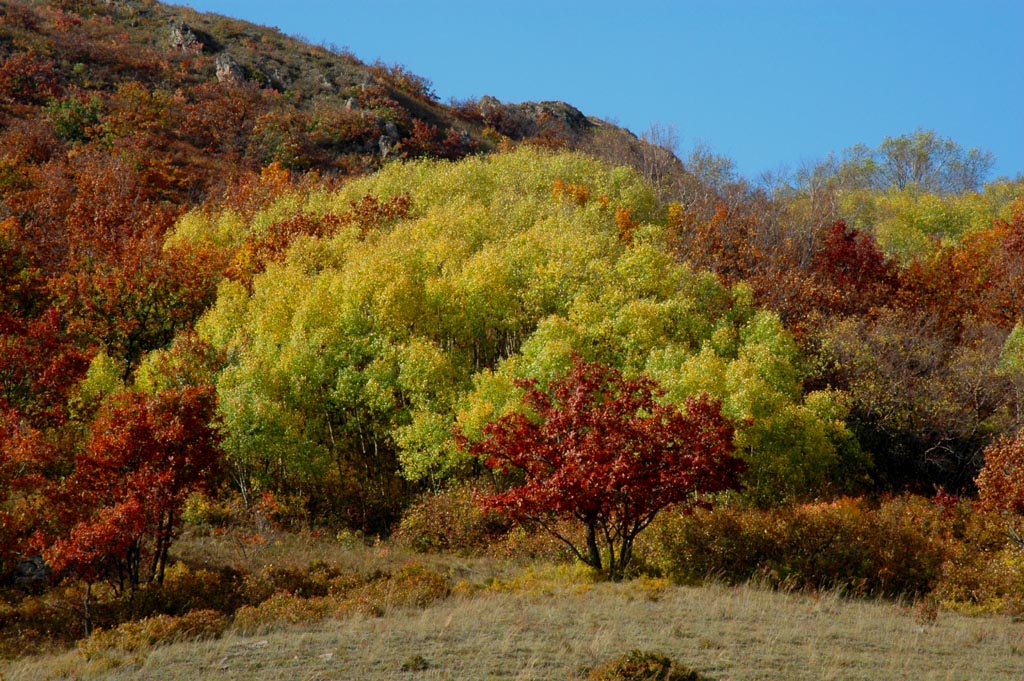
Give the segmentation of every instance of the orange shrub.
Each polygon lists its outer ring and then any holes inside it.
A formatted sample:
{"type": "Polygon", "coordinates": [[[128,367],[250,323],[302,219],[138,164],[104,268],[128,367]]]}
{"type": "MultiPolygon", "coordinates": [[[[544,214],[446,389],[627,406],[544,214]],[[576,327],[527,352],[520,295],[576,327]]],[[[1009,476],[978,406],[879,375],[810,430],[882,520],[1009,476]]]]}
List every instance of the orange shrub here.
{"type": "Polygon", "coordinates": [[[474,501],[475,488],[467,484],[460,484],[436,493],[424,494],[406,510],[398,527],[392,536],[392,541],[399,546],[418,551],[430,552],[449,551],[464,554],[480,553],[510,529],[510,523],[499,515],[482,511],[474,501]]]}
{"type": "Polygon", "coordinates": [[[87,660],[108,651],[135,652],[163,643],[214,638],[219,637],[227,628],[228,618],[221,613],[211,610],[195,610],[180,616],[157,615],[140,620],[123,623],[115,628],[94,631],[89,637],[79,642],[78,647],[87,660]]]}
{"type": "Polygon", "coordinates": [[[920,497],[902,497],[883,502],[877,509],[864,500],[844,499],[829,503],[809,504],[765,511],[733,508],[697,512],[690,516],[668,515],[650,529],[644,559],[650,567],[678,581],[693,582],[714,576],[735,583],[761,577],[773,585],[794,588],[843,588],[857,594],[896,596],[927,594],[937,582],[953,541],[951,525],[943,516],[944,509],[920,497]]]}

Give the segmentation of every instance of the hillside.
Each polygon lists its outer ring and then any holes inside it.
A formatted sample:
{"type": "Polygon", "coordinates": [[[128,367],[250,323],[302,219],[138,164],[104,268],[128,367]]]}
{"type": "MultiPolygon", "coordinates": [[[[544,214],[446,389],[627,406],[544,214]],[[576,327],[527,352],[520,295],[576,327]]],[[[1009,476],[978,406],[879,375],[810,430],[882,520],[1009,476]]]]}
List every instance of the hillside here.
{"type": "Polygon", "coordinates": [[[145,0],[0,1],[0,654],[8,656],[85,645],[104,647],[118,631],[163,641],[315,619],[384,613],[395,603],[419,607],[480,584],[459,584],[459,560],[511,560],[513,565],[580,560],[608,581],[641,577],[675,589],[713,575],[725,582],[918,601],[925,620],[942,611],[1018,614],[1024,601],[1024,180],[990,179],[991,156],[924,129],[849,148],[787,180],[754,183],[737,175],[728,159],[699,148],[680,159],[666,130],[641,138],[562,103],[438,102],[426,78],[244,22],[145,0]],[[386,564],[350,571],[344,562],[366,550],[386,564]],[[387,562],[391,551],[415,557],[406,565],[387,562]]]}
{"type": "Polygon", "coordinates": [[[351,174],[375,169],[386,159],[426,155],[457,158],[473,151],[491,149],[505,136],[514,140],[540,138],[552,144],[581,143],[595,127],[613,129],[560,102],[505,106],[492,98],[450,105],[437,101],[429,81],[397,65],[367,64],[340,49],[311,45],[269,28],[147,0],[113,2],[5,2],[0,5],[0,47],[3,117],[8,163],[29,154],[35,163],[60,155],[66,144],[88,148],[102,145],[126,159],[145,150],[147,164],[167,185],[161,188],[165,199],[197,201],[212,188],[220,190],[241,171],[258,169],[274,161],[289,169],[351,174]],[[23,149],[30,128],[36,128],[31,149],[23,149]]]}

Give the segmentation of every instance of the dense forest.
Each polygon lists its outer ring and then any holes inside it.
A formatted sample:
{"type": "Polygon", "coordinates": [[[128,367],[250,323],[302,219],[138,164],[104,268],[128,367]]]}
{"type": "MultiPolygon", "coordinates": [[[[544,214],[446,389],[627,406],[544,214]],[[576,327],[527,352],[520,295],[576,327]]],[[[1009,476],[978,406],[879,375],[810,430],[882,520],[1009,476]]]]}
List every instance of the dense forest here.
{"type": "MultiPolygon", "coordinates": [[[[590,459],[576,460],[569,485],[517,498],[508,493],[537,474],[526,453],[496,464],[517,437],[543,444],[530,422],[573,401],[567,381],[590,370],[600,400],[630,401],[629,413],[676,424],[694,452],[715,432],[714,451],[667,487],[642,487],[686,510],[651,528],[648,547],[636,546],[635,568],[688,580],[713,572],[748,579],[772,550],[780,581],[796,573],[809,583],[860,579],[866,593],[938,593],[951,602],[1021,606],[1024,485],[1024,178],[991,178],[992,156],[925,129],[896,134],[875,147],[854,145],[787,177],[751,182],[706,148],[681,155],[663,130],[637,136],[559,102],[504,104],[494,99],[441,103],[426,80],[397,65],[365,64],[346,51],[304,43],[267,28],[145,0],[3,1],[0,10],[0,573],[11,623],[39,591],[73,593],[82,631],[167,608],[138,594],[159,591],[174,560],[173,542],[189,524],[252,523],[346,531],[377,541],[394,535],[426,549],[475,550],[509,531],[508,516],[551,531],[592,567],[603,568],[595,532],[630,543],[663,506],[645,510],[627,530],[567,500],[603,452],[654,436],[650,421],[622,420],[590,459]],[[831,524],[861,541],[920,543],[921,563],[852,564],[846,554],[825,568],[792,562],[821,550],[811,531],[831,524]],[[119,614],[90,612],[94,600],[136,603],[119,614]],[[770,526],[779,534],[773,547],[753,547],[770,526]]],[[[54,627],[34,632],[38,641],[64,638],[54,627]]],[[[572,429],[542,435],[562,443],[572,429]]]]}

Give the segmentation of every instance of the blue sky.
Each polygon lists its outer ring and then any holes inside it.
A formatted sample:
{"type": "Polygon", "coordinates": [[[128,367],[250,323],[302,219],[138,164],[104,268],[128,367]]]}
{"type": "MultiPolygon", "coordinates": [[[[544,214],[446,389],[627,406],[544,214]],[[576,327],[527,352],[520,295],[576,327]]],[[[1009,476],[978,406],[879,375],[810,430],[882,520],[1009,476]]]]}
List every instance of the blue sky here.
{"type": "Polygon", "coordinates": [[[740,173],[755,180],[762,171],[790,170],[860,142],[876,147],[884,138],[929,128],[966,146],[987,149],[997,156],[994,175],[1024,175],[1024,0],[745,0],[556,1],[296,0],[289,2],[257,0],[178,0],[182,4],[275,27],[313,42],[348,47],[360,60],[401,64],[431,81],[443,101],[491,95],[508,102],[557,99],[641,133],[654,123],[675,128],[683,154],[699,142],[734,160],[740,173]]]}

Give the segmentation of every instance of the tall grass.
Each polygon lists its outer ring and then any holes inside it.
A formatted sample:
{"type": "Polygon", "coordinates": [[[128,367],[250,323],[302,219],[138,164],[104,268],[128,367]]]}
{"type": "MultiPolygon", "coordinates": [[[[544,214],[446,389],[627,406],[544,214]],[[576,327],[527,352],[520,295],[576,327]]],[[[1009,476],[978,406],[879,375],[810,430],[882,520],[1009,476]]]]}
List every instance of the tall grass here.
{"type": "Polygon", "coordinates": [[[873,679],[1019,679],[1024,665],[1024,624],[1003,616],[969,617],[879,601],[844,599],[834,593],[786,594],[755,586],[673,586],[665,580],[644,578],[621,584],[593,583],[584,572],[563,567],[527,569],[507,578],[455,585],[455,595],[422,608],[396,607],[371,615],[359,611],[347,618],[306,625],[287,625],[249,637],[230,630],[222,639],[179,643],[151,649],[146,655],[95,657],[87,663],[76,653],[14,661],[2,671],[4,679],[85,678],[186,680],[194,679],[566,679],[632,649],[656,650],[714,679],[873,679]]]}

